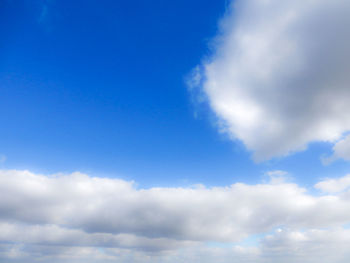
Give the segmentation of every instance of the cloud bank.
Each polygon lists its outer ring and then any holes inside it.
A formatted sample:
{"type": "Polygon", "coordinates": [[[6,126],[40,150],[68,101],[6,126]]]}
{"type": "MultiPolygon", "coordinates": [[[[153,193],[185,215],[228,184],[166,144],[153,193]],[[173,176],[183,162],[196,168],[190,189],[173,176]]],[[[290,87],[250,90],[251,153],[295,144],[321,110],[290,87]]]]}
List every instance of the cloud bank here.
{"type": "MultiPolygon", "coordinates": [[[[234,139],[241,140],[253,153],[253,157],[257,162],[303,150],[312,142],[337,142],[345,132],[350,131],[350,86],[350,15],[350,2],[346,0],[331,1],[325,0],[288,0],[284,1],[272,0],[238,0],[232,2],[231,9],[221,23],[221,33],[214,42],[215,53],[201,65],[201,81],[196,80],[208,98],[209,104],[220,120],[221,129],[226,132],[234,139]]],[[[350,154],[346,153],[346,159],[350,154]]]]}
{"type": "MultiPolygon", "coordinates": [[[[342,227],[350,221],[350,193],[344,189],[340,194],[314,196],[298,185],[282,181],[253,185],[238,183],[226,187],[162,188],[137,189],[132,182],[115,179],[97,178],[79,173],[47,176],[35,174],[27,171],[3,170],[0,174],[0,259],[10,262],[33,262],[37,260],[48,262],[108,262],[178,262],[180,258],[187,262],[195,258],[199,262],[213,262],[208,259],[219,257],[215,262],[263,262],[268,258],[268,262],[295,262],[290,259],[302,256],[311,260],[305,262],[318,262],[325,246],[334,246],[350,239],[350,231],[342,227]],[[245,245],[246,240],[255,240],[253,245],[245,245]],[[320,250],[320,256],[315,251],[320,250]]],[[[321,182],[315,187],[324,190],[334,189],[333,185],[348,179],[348,176],[333,183],[321,182]]],[[[347,255],[344,249],[344,254],[339,255],[334,247],[334,254],[329,254],[329,261],[322,262],[345,262],[341,259],[334,261],[335,258],[347,255]]]]}

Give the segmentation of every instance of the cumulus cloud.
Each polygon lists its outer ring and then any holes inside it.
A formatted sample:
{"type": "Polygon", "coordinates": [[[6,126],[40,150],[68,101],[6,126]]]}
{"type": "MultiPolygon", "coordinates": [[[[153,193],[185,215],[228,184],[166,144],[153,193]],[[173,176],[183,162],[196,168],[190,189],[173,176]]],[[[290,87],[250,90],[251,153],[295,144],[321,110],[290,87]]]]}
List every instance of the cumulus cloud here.
{"type": "Polygon", "coordinates": [[[350,2],[346,0],[333,1],[323,0],[288,0],[284,1],[274,0],[267,1],[255,0],[238,0],[232,2],[231,9],[221,23],[221,34],[215,39],[215,53],[202,64],[202,78],[200,86],[207,96],[210,105],[220,120],[221,129],[226,132],[234,139],[241,140],[249,150],[253,151],[253,158],[258,161],[286,155],[292,152],[304,150],[311,141],[334,142],[350,129],[350,87],[350,33],[348,29],[350,25],[350,2]]]}
{"type": "Polygon", "coordinates": [[[349,188],[350,188],[350,175],[346,175],[346,176],[340,178],[334,179],[327,179],[316,184],[315,187],[316,188],[322,191],[330,193],[337,193],[345,190],[349,188]]]}
{"type": "MultiPolygon", "coordinates": [[[[115,262],[178,262],[179,258],[186,256],[186,262],[191,258],[203,257],[207,259],[218,256],[228,260],[223,262],[264,262],[265,255],[271,255],[271,262],[280,262],[275,260],[277,249],[281,254],[289,249],[293,254],[293,247],[308,243],[304,240],[312,240],[319,229],[337,230],[340,237],[339,242],[348,237],[348,231],[342,227],[350,221],[350,192],[344,191],[340,194],[313,196],[305,189],[295,184],[285,182],[250,185],[238,183],[225,187],[161,188],[137,189],[132,182],[115,179],[90,177],[80,173],[47,176],[35,174],[27,171],[3,170],[0,174],[0,258],[29,262],[40,259],[49,262],[84,262],[107,262],[111,259],[115,262]],[[256,246],[250,247],[239,245],[246,239],[255,235],[266,235],[256,246]],[[281,236],[281,231],[288,233],[301,233],[297,237],[307,237],[288,242],[290,235],[281,236]],[[272,241],[282,237],[288,241],[282,242],[272,241]],[[270,237],[265,234],[280,228],[270,237]],[[232,244],[229,246],[210,246],[216,244],[232,244]],[[228,261],[234,258],[241,261],[228,261]]],[[[315,186],[320,189],[328,189],[323,181],[315,186]]]]}

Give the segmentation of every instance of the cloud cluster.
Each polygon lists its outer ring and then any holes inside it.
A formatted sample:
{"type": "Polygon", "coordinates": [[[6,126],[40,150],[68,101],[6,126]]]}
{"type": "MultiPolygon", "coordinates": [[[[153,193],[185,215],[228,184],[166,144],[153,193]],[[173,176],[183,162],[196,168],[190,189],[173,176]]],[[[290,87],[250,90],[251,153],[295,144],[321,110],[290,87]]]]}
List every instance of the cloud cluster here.
{"type": "MultiPolygon", "coordinates": [[[[14,258],[26,260],[51,257],[52,262],[67,254],[70,259],[76,256],[83,260],[85,253],[108,258],[117,259],[139,255],[141,259],[134,259],[129,262],[148,262],[144,258],[152,257],[157,258],[168,257],[175,262],[180,252],[187,249],[189,253],[199,252],[189,258],[216,251],[226,254],[251,258],[256,253],[255,263],[261,261],[260,253],[275,253],[273,240],[281,238],[281,231],[300,232],[306,239],[295,240],[297,246],[306,240],[312,239],[314,234],[321,228],[337,229],[340,234],[348,236],[348,231],[341,228],[350,221],[350,192],[343,191],[342,194],[313,196],[306,189],[284,181],[254,185],[237,183],[227,187],[162,188],[138,189],[131,182],[115,179],[90,177],[81,173],[47,176],[34,174],[27,171],[3,170],[0,174],[0,258],[14,258]],[[261,240],[260,246],[250,247],[240,247],[239,243],[256,235],[262,235],[279,228],[283,229],[261,240]],[[209,247],[204,244],[232,244],[229,250],[221,247],[209,247]],[[65,251],[57,256],[57,249],[65,251]],[[307,229],[311,234],[299,231],[307,229]]],[[[292,247],[280,248],[281,252],[294,248],[292,243],[286,240],[285,245],[292,247]]],[[[315,185],[321,190],[328,189],[325,181],[315,185]]],[[[280,247],[284,242],[276,242],[280,247]]],[[[286,234],[283,238],[291,237],[286,234]]]]}
{"type": "Polygon", "coordinates": [[[216,38],[214,54],[201,65],[202,71],[201,87],[208,98],[209,104],[220,120],[221,128],[235,139],[240,139],[253,154],[255,160],[260,161],[302,150],[312,141],[334,142],[350,129],[350,87],[350,17],[350,2],[346,0],[333,1],[323,0],[288,0],[284,1],[274,0],[265,1],[257,0],[238,0],[232,2],[231,9],[221,23],[221,34],[216,38]]]}

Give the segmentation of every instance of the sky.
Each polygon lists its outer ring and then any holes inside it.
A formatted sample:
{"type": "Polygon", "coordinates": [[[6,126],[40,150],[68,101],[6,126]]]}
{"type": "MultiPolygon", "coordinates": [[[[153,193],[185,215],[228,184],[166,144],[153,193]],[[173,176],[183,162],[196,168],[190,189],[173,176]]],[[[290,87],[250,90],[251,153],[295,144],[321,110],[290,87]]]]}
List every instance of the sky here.
{"type": "Polygon", "coordinates": [[[350,223],[350,34],[350,2],[343,0],[244,0],[112,1],[2,0],[0,4],[0,225],[0,262],[136,263],[157,262],[287,263],[306,262],[345,263],[349,257],[350,223]]]}

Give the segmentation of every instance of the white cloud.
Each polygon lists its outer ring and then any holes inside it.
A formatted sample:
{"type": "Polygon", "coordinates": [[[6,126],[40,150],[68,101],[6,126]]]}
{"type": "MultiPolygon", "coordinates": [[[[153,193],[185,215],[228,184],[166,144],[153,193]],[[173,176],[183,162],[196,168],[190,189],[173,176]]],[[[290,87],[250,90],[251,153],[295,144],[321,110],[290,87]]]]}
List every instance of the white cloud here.
{"type": "Polygon", "coordinates": [[[324,192],[333,193],[338,193],[350,188],[350,175],[346,175],[346,176],[340,178],[334,179],[328,179],[320,182],[315,185],[315,189],[316,188],[324,192]]]}
{"type": "Polygon", "coordinates": [[[282,262],[289,263],[304,262],[309,263],[322,262],[329,263],[333,262],[340,263],[347,262],[350,255],[348,247],[350,239],[350,230],[339,228],[323,230],[317,229],[310,229],[306,231],[290,230],[292,229],[279,230],[263,239],[261,250],[264,255],[272,260],[272,262],[282,262]]]}
{"type": "Polygon", "coordinates": [[[232,9],[221,23],[222,31],[215,44],[216,53],[202,65],[202,89],[207,95],[211,107],[220,119],[221,128],[234,138],[243,141],[247,148],[254,152],[253,159],[260,161],[287,154],[305,149],[310,142],[319,141],[334,142],[350,129],[350,87],[350,33],[348,29],[350,25],[350,2],[346,0],[331,1],[325,0],[271,0],[267,1],[257,0],[232,0],[232,9]]]}
{"type": "MultiPolygon", "coordinates": [[[[181,261],[202,262],[211,262],[216,257],[221,257],[215,262],[264,262],[264,258],[270,257],[269,262],[280,262],[284,251],[296,257],[300,251],[292,250],[299,246],[305,247],[305,253],[316,262],[317,255],[310,253],[328,240],[319,240],[313,235],[322,229],[337,230],[340,236],[335,236],[333,242],[340,242],[348,237],[348,230],[341,228],[350,221],[350,192],[344,192],[340,194],[313,196],[305,189],[295,184],[285,182],[250,185],[238,183],[226,187],[164,188],[136,189],[133,183],[117,179],[95,178],[80,173],[46,176],[31,173],[27,171],[4,170],[0,172],[0,257],[7,262],[10,258],[30,262],[40,259],[44,262],[103,262],[175,262],[181,261]],[[283,229],[260,240],[260,244],[249,247],[239,244],[246,238],[270,232],[278,228],[283,229]],[[300,234],[290,234],[301,239],[289,240],[290,235],[281,236],[280,231],[300,234]],[[207,242],[215,242],[219,244],[233,244],[229,246],[206,246],[207,242]],[[272,241],[282,237],[287,240],[282,242],[272,241]]],[[[323,181],[315,187],[330,190],[323,181]]],[[[286,259],[282,262],[293,262],[286,259]]]]}
{"type": "Polygon", "coordinates": [[[267,175],[273,177],[277,176],[278,177],[283,176],[281,177],[288,175],[288,172],[281,170],[274,170],[266,172],[267,175]]]}
{"type": "Polygon", "coordinates": [[[333,153],[330,157],[322,158],[323,163],[327,165],[334,161],[338,159],[342,159],[348,161],[350,161],[350,135],[349,135],[344,138],[340,140],[334,145],[333,149],[333,153]]]}
{"type": "Polygon", "coordinates": [[[269,183],[272,184],[278,184],[285,183],[287,180],[288,172],[281,170],[272,170],[274,171],[269,171],[265,173],[269,178],[269,183]]]}

